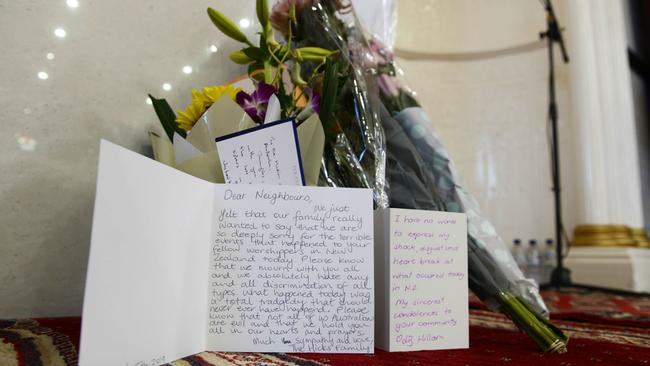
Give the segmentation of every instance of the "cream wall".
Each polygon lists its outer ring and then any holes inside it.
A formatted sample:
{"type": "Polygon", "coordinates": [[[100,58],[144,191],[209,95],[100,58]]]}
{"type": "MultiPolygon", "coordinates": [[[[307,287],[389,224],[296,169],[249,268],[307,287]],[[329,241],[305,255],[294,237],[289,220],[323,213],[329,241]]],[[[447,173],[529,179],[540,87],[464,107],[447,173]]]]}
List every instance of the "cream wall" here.
{"type": "MultiPolygon", "coordinates": [[[[476,196],[486,216],[492,220],[503,239],[510,243],[513,238],[545,240],[554,237],[554,212],[546,123],[548,96],[548,56],[543,44],[501,55],[490,52],[539,41],[539,31],[545,30],[545,12],[538,1],[505,0],[419,0],[398,2],[397,53],[409,83],[419,95],[419,100],[428,113],[466,181],[468,190],[476,196]]],[[[575,132],[572,123],[568,68],[556,56],[556,74],[563,189],[563,211],[565,224],[569,232],[577,220],[575,208],[576,185],[574,151],[575,132]]],[[[554,1],[561,25],[571,30],[565,15],[566,1],[554,1]]]]}
{"type": "Polygon", "coordinates": [[[99,138],[105,138],[141,153],[148,142],[147,132],[152,125],[158,126],[152,107],[146,103],[147,93],[167,98],[175,109],[181,109],[188,102],[190,88],[224,82],[238,72],[227,59],[227,54],[234,49],[235,44],[225,42],[205,13],[207,6],[218,7],[237,20],[254,14],[254,1],[175,1],[79,0],[79,8],[69,8],[64,1],[33,0],[29,1],[0,1],[0,180],[0,318],[34,316],[80,315],[92,217],[99,138]],[[59,27],[66,29],[66,38],[57,38],[53,32],[59,27]],[[183,74],[182,69],[186,64],[193,68],[192,74],[183,74]],[[48,73],[48,79],[40,80],[37,74],[42,71],[48,73]],[[171,91],[162,90],[163,83],[171,83],[171,91]],[[214,44],[220,48],[216,54],[208,48],[214,44]],[[47,58],[48,52],[54,54],[52,61],[47,58]]]}

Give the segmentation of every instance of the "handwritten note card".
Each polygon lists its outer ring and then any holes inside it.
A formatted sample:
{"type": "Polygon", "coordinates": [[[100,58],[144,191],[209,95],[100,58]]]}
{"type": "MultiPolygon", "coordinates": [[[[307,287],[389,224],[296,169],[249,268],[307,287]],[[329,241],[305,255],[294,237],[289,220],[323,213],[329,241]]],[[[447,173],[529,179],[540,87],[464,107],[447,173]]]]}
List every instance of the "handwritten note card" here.
{"type": "Polygon", "coordinates": [[[375,276],[377,289],[376,336],[377,347],[389,351],[407,351],[464,348],[468,347],[467,234],[466,215],[456,213],[398,209],[389,209],[375,212],[375,236],[376,240],[375,261],[375,276]]]}
{"type": "Polygon", "coordinates": [[[232,351],[370,353],[374,351],[372,253],[373,241],[372,204],[369,192],[349,189],[340,190],[335,194],[329,189],[307,187],[288,189],[258,186],[218,186],[215,203],[214,229],[211,250],[209,298],[208,348],[232,351]]]}
{"type": "Polygon", "coordinates": [[[297,135],[293,118],[266,124],[250,129],[217,138],[216,143],[223,172],[226,183],[235,184],[267,184],[290,185],[304,185],[304,176],[300,159],[297,135]]]}
{"type": "Polygon", "coordinates": [[[102,140],[93,227],[84,305],[79,365],[158,365],[204,351],[370,353],[374,350],[374,307],[372,194],[370,190],[290,186],[220,185],[201,180],[102,140]]]}

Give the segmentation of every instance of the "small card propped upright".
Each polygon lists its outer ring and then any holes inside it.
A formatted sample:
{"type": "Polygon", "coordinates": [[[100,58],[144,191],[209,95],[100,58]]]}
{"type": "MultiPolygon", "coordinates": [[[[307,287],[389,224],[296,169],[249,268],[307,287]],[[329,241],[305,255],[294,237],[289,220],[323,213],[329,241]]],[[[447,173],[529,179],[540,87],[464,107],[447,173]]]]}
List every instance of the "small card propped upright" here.
{"type": "Polygon", "coordinates": [[[455,213],[391,208],[375,211],[375,250],[376,316],[375,339],[377,348],[389,351],[410,351],[465,348],[469,348],[468,317],[468,303],[467,220],[465,214],[455,213]]]}
{"type": "Polygon", "coordinates": [[[287,119],[265,124],[224,136],[216,138],[216,143],[220,158],[225,182],[229,184],[266,184],[289,185],[305,185],[304,176],[297,133],[294,119],[287,119]]]}

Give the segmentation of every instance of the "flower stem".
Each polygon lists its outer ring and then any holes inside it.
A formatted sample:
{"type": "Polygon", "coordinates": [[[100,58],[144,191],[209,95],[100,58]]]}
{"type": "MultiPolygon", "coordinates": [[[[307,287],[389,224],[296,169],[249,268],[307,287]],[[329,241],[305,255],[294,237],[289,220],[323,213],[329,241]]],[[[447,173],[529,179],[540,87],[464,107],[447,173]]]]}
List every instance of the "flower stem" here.
{"type": "Polygon", "coordinates": [[[563,353],[567,352],[568,337],[558,328],[553,325],[543,317],[535,312],[524,300],[509,293],[500,291],[497,295],[497,300],[500,306],[499,310],[514,322],[517,327],[526,334],[545,352],[552,352],[563,353]]]}

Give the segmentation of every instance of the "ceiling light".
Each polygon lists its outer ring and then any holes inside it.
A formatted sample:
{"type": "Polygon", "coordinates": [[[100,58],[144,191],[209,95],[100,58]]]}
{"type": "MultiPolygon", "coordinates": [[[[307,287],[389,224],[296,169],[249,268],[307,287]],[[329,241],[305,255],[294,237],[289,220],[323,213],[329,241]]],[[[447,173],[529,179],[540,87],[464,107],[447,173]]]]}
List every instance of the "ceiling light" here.
{"type": "Polygon", "coordinates": [[[61,28],[56,28],[54,32],[55,36],[62,38],[66,37],[67,34],[65,30],[61,28]]]}
{"type": "Polygon", "coordinates": [[[248,28],[251,24],[250,20],[247,18],[242,18],[239,22],[240,27],[244,28],[248,28]]]}

